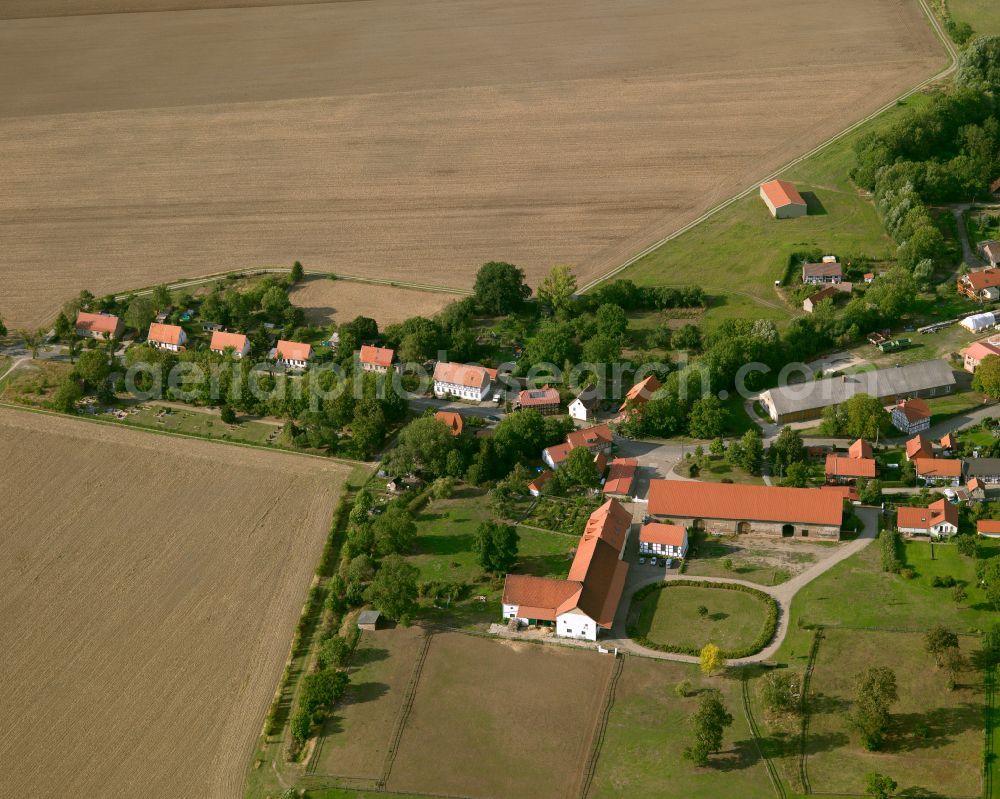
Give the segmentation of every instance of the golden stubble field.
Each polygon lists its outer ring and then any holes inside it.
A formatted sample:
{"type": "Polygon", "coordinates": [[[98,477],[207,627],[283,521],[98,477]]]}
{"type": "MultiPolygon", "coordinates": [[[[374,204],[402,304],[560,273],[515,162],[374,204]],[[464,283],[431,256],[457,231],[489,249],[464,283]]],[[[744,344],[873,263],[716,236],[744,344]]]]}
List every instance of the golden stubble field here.
{"type": "Polygon", "coordinates": [[[381,327],[401,322],[413,316],[432,317],[450,303],[462,299],[461,295],[439,292],[433,292],[343,280],[332,281],[327,278],[309,277],[293,287],[289,294],[291,302],[302,307],[310,324],[323,325],[348,322],[360,315],[366,315],[376,319],[381,327]]]}
{"type": "MultiPolygon", "coordinates": [[[[228,269],[302,262],[310,268],[469,288],[480,263],[497,258],[523,265],[534,284],[555,263],[570,263],[584,283],[934,73],[946,60],[915,0],[839,0],[835,4],[794,0],[621,0],[508,0],[397,0],[219,8],[194,0],[199,10],[112,14],[94,12],[135,9],[134,1],[93,0],[68,17],[64,0],[46,0],[35,19],[0,19],[0,239],[0,314],[12,327],[41,324],[82,287],[99,294],[228,269]]],[[[11,4],[10,17],[30,13],[23,1],[11,4]]]]}
{"type": "Polygon", "coordinates": [[[0,796],[167,798],[241,797],[247,764],[280,674],[345,473],[343,466],[306,458],[170,438],[63,418],[0,409],[0,652],[0,762],[0,796]]]}

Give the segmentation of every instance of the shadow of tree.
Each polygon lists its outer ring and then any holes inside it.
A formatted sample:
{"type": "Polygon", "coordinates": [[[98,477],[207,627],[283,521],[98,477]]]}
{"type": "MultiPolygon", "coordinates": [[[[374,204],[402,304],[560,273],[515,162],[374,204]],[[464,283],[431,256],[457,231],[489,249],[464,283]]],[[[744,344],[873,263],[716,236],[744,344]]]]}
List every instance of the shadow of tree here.
{"type": "Polygon", "coordinates": [[[710,760],[710,768],[718,771],[727,772],[743,770],[753,766],[761,760],[756,746],[752,740],[742,740],[734,742],[732,749],[712,756],[710,760]]]}
{"type": "Polygon", "coordinates": [[[466,533],[462,534],[427,536],[417,536],[415,550],[416,554],[441,555],[453,555],[472,551],[474,544],[474,535],[466,533]]]}
{"type": "Polygon", "coordinates": [[[830,751],[847,746],[850,742],[850,736],[843,732],[832,732],[828,733],[808,733],[804,747],[806,755],[812,755],[830,751]]]}
{"type": "Polygon", "coordinates": [[[729,617],[730,614],[723,612],[717,612],[709,614],[708,618],[713,621],[721,621],[729,617]]]}
{"type": "Polygon", "coordinates": [[[351,666],[359,668],[368,664],[384,660],[389,657],[389,650],[377,647],[363,647],[356,650],[351,661],[351,666]]]}
{"type": "Polygon", "coordinates": [[[386,683],[372,681],[370,682],[354,683],[349,686],[340,702],[340,706],[345,706],[361,704],[377,700],[383,696],[389,691],[389,687],[386,683]]]}
{"type": "Polygon", "coordinates": [[[894,714],[892,718],[892,726],[884,748],[885,752],[903,752],[939,748],[948,744],[953,737],[972,729],[979,729],[982,723],[982,707],[973,703],[964,703],[956,707],[936,708],[924,713],[894,714]]]}

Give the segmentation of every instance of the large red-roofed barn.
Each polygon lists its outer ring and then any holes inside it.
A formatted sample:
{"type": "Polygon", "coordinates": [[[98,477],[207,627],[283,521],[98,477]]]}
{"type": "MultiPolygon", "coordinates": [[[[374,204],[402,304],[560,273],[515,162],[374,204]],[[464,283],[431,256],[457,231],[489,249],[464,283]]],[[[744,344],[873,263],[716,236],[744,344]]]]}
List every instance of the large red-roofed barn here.
{"type": "Polygon", "coordinates": [[[760,185],[760,195],[774,217],[780,219],[807,216],[807,205],[793,184],[787,181],[779,180],[774,180],[760,185]]]}

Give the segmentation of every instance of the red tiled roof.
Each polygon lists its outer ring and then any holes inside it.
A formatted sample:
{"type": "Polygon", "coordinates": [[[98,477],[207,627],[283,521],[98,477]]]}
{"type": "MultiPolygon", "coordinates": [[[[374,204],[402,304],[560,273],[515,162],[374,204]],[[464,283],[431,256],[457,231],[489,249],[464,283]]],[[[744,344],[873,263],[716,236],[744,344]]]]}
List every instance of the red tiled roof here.
{"type": "Polygon", "coordinates": [[[762,184],[761,188],[776,209],[791,204],[806,205],[805,201],[792,183],[784,180],[773,180],[762,184]]]}
{"type": "Polygon", "coordinates": [[[834,286],[828,286],[810,295],[807,299],[813,306],[826,299],[836,296],[840,291],[842,290],[834,286]]]}
{"type": "Polygon", "coordinates": [[[392,364],[394,357],[394,350],[370,345],[363,345],[361,348],[359,358],[360,363],[365,364],[388,368],[392,364]]]}
{"type": "Polygon", "coordinates": [[[935,525],[945,522],[949,522],[957,527],[958,523],[958,507],[943,499],[924,507],[901,507],[897,509],[897,527],[901,528],[926,530],[935,525]]]}
{"type": "Polygon", "coordinates": [[[956,443],[954,436],[950,432],[940,439],[939,446],[943,449],[952,449],[955,447],[956,443]]]}
{"type": "Polygon", "coordinates": [[[963,356],[977,363],[977,364],[990,355],[1000,355],[1000,347],[984,341],[977,341],[961,352],[963,356]]]}
{"type": "Polygon", "coordinates": [[[611,462],[609,474],[603,489],[605,494],[613,494],[626,495],[630,494],[632,484],[638,463],[636,459],[628,458],[617,458],[611,462]]]}
{"type": "Polygon", "coordinates": [[[632,522],[632,514],[614,499],[609,499],[592,513],[586,524],[582,538],[584,540],[595,537],[605,541],[620,552],[624,545],[632,522]]]}
{"type": "Polygon", "coordinates": [[[546,448],[544,452],[548,452],[550,460],[554,464],[558,464],[564,461],[573,447],[569,443],[564,443],[546,448]]]}
{"type": "Polygon", "coordinates": [[[502,594],[502,603],[518,605],[520,617],[554,621],[559,607],[579,596],[582,586],[580,582],[551,578],[546,578],[527,575],[507,574],[502,594]]]}
{"type": "Polygon", "coordinates": [[[649,375],[641,381],[635,384],[626,394],[624,400],[619,409],[620,412],[627,410],[627,407],[630,402],[634,405],[640,405],[649,401],[662,385],[655,375],[649,375]]]}
{"type": "Polygon", "coordinates": [[[558,390],[546,386],[542,389],[529,389],[520,391],[517,402],[521,407],[526,408],[555,405],[559,405],[560,401],[560,396],[558,390]]]}
{"type": "Polygon", "coordinates": [[[855,477],[874,478],[876,473],[876,463],[874,459],[868,458],[852,458],[831,454],[826,457],[825,474],[829,477],[855,477]]]}
{"type": "Polygon", "coordinates": [[[781,522],[838,526],[842,523],[843,506],[840,497],[832,493],[814,489],[665,480],[651,480],[648,507],[651,514],[659,516],[781,522]]]}
{"type": "Polygon", "coordinates": [[[119,319],[117,316],[84,312],[79,312],[76,321],[76,329],[86,330],[95,333],[113,334],[118,330],[119,324],[119,319]]]}
{"type": "Polygon", "coordinates": [[[921,476],[930,477],[960,477],[962,473],[962,461],[957,459],[923,458],[918,457],[914,459],[917,474],[921,476]]]}
{"type": "Polygon", "coordinates": [[[247,344],[247,337],[242,334],[219,331],[214,331],[212,337],[210,344],[210,350],[218,352],[221,352],[228,348],[233,348],[234,350],[242,352],[247,344]]]}
{"type": "Polygon", "coordinates": [[[983,482],[978,478],[971,478],[967,484],[967,488],[971,491],[982,489],[986,490],[983,482]]]}
{"type": "Polygon", "coordinates": [[[977,293],[987,288],[1000,287],[1000,269],[993,268],[989,268],[984,270],[975,272],[971,272],[961,278],[977,293]]]}
{"type": "Polygon", "coordinates": [[[853,486],[846,486],[827,485],[821,486],[821,490],[838,493],[843,499],[853,502],[857,502],[860,501],[860,497],[853,486]]]}
{"type": "Polygon", "coordinates": [[[276,354],[279,359],[291,361],[307,361],[311,358],[312,352],[311,344],[281,340],[278,340],[276,347],[276,354]]]}
{"type": "Polygon", "coordinates": [[[996,520],[979,520],[977,523],[977,533],[984,534],[1000,534],[1000,521],[996,520]]]}
{"type": "Polygon", "coordinates": [[[554,472],[548,469],[545,469],[527,485],[530,490],[541,492],[542,488],[554,477],[554,472]]]}
{"type": "Polygon", "coordinates": [[[175,345],[180,345],[181,341],[181,337],[184,331],[180,326],[168,324],[157,323],[153,322],[150,326],[147,336],[147,341],[175,345]]]}
{"type": "Polygon", "coordinates": [[[435,367],[433,378],[436,381],[472,388],[481,388],[488,380],[488,374],[483,367],[450,362],[438,362],[435,367]]]}
{"type": "Polygon", "coordinates": [[[871,445],[862,439],[858,439],[849,447],[848,454],[850,458],[859,459],[867,459],[873,457],[873,450],[871,445]]]}
{"type": "Polygon", "coordinates": [[[678,547],[683,547],[686,534],[686,530],[683,526],[652,522],[643,526],[640,531],[639,541],[678,547]]]}
{"type": "Polygon", "coordinates": [[[597,622],[599,626],[607,628],[612,625],[616,609],[620,600],[628,570],[628,564],[619,558],[619,551],[606,541],[596,536],[588,538],[584,536],[581,540],[569,572],[569,581],[581,582],[583,587],[579,597],[573,602],[565,602],[558,610],[562,613],[577,607],[597,622]]]}
{"type": "Polygon", "coordinates": [[[933,457],[933,448],[928,438],[921,433],[907,441],[905,450],[907,458],[912,460],[923,453],[925,457],[933,457]]]}
{"type": "Polygon", "coordinates": [[[593,427],[576,430],[566,435],[566,442],[571,448],[582,447],[601,446],[606,444],[610,444],[613,440],[613,435],[608,425],[598,425],[593,427]]]}
{"type": "Polygon", "coordinates": [[[458,413],[446,411],[439,411],[435,413],[435,418],[441,421],[448,426],[453,436],[458,436],[462,433],[464,421],[462,416],[458,413]]]}

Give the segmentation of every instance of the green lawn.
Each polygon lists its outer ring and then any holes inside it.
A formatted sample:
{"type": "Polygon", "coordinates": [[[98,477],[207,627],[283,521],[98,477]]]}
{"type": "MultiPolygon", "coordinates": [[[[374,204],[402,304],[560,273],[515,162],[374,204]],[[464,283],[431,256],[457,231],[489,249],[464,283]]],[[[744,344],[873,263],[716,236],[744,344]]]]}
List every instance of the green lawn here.
{"type": "Polygon", "coordinates": [[[954,19],[958,22],[965,22],[971,25],[977,34],[1000,35],[1000,7],[995,0],[948,0],[948,6],[954,19]]]}
{"type": "MultiPolygon", "coordinates": [[[[700,471],[696,479],[703,481],[718,482],[725,480],[739,484],[764,485],[763,477],[751,474],[738,466],[734,466],[726,462],[723,456],[705,455],[705,465],[700,471]]],[[[689,461],[683,459],[674,467],[674,472],[687,478],[689,461]]],[[[744,416],[749,423],[749,417],[744,416]]]]}
{"type": "Polygon", "coordinates": [[[983,394],[970,390],[934,399],[928,401],[932,414],[931,421],[932,425],[948,417],[966,412],[982,406],[987,398],[983,394]]]}
{"type": "Polygon", "coordinates": [[[41,406],[52,397],[58,387],[73,368],[69,363],[40,360],[33,360],[22,364],[0,384],[0,400],[36,406],[41,406]]]}
{"type": "Polygon", "coordinates": [[[774,281],[784,279],[791,253],[817,248],[835,255],[862,255],[885,262],[892,257],[896,246],[885,233],[872,204],[851,184],[848,175],[854,163],[853,144],[861,133],[899,113],[903,109],[924,104],[927,99],[918,95],[791,169],[781,177],[795,182],[810,204],[810,214],[802,219],[774,220],[756,193],[741,199],[684,234],[668,242],[619,274],[645,285],[679,285],[690,283],[692,274],[714,301],[703,317],[709,331],[727,318],[766,318],[782,321],[801,312],[783,299],[775,289],[774,281]]]}
{"type": "Polygon", "coordinates": [[[171,408],[164,414],[164,408],[155,404],[139,406],[137,413],[127,415],[123,422],[128,425],[169,431],[260,445],[279,443],[284,439],[280,436],[282,426],[254,420],[238,420],[236,424],[230,425],[223,422],[217,411],[210,409],[199,409],[183,410],[171,408]]]}
{"type": "Polygon", "coordinates": [[[714,643],[724,650],[738,649],[751,645],[760,633],[767,616],[767,608],[764,603],[746,592],[714,588],[678,585],[653,592],[639,601],[637,627],[640,634],[656,644],[700,649],[708,643],[714,643]],[[698,613],[699,606],[707,608],[708,613],[703,616],[698,613]]]}

